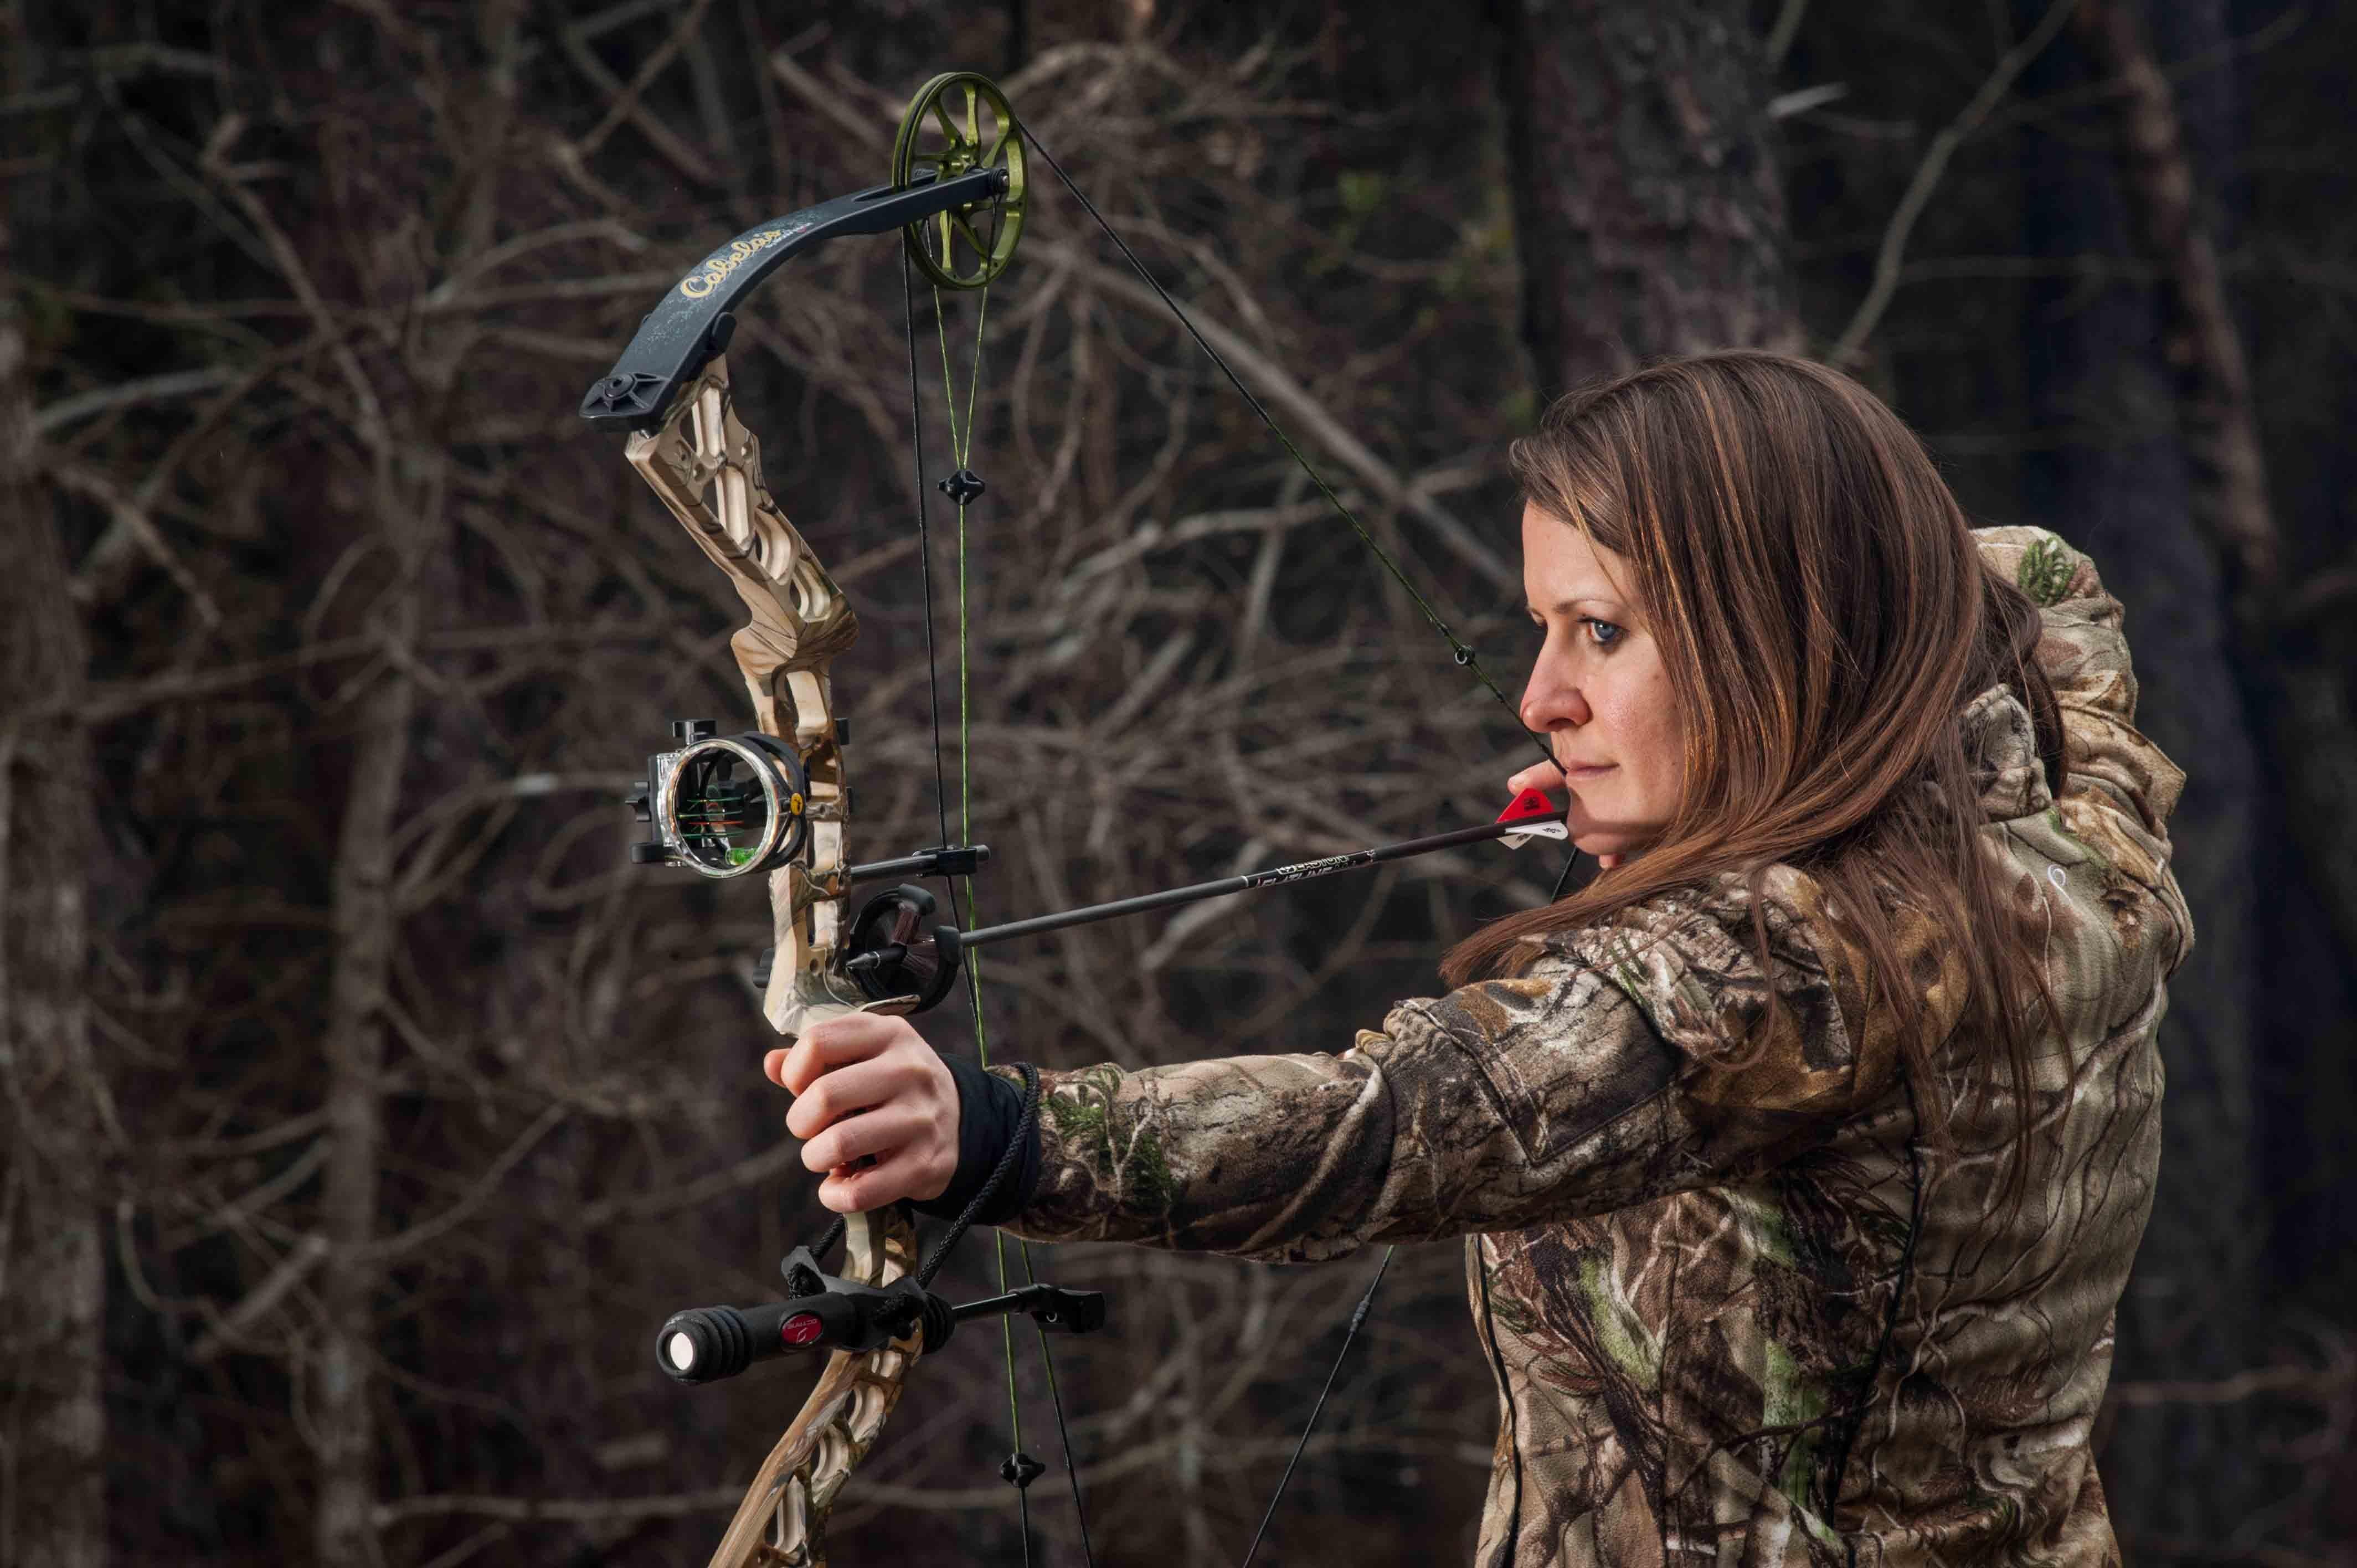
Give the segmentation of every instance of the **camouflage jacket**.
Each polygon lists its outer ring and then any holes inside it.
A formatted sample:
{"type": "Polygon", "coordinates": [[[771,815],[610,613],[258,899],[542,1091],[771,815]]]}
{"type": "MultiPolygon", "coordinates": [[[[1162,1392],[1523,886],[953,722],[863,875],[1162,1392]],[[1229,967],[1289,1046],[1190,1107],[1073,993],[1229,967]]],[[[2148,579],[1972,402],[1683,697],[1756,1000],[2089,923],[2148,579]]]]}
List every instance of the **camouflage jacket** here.
{"type": "MultiPolygon", "coordinates": [[[[1745,886],[1734,876],[1648,901],[1600,926],[1556,936],[1527,973],[1400,1004],[1344,1054],[1223,1058],[1128,1072],[1110,1066],[1046,1075],[1039,1184],[1010,1228],[1038,1240],[1112,1240],[1291,1261],[1331,1259],[1365,1244],[1465,1237],[1472,1310],[1501,1388],[1501,1426],[1476,1559],[1485,1568],[1563,1564],[2109,1563],[2118,1560],[2089,1440],[2110,1367],[2114,1312],[2147,1215],[2158,1160],[2163,984],[2191,942],[2164,833],[2183,775],[2131,725],[2136,693],[2117,607],[2087,560],[2040,530],[1984,530],[1983,553],[2045,607],[2040,660],[2063,709],[2070,769],[2063,799],[2050,797],[2024,706],[2002,687],[1980,694],[1961,715],[1980,782],[1986,848],[2015,866],[2048,911],[2047,975],[2068,1030],[2039,1056],[2032,1082],[2040,1157],[2029,1197],[2008,1213],[1994,1201],[2015,1127],[2009,1095],[1960,1114],[1951,1160],[1922,1149],[1886,1010],[1864,1007],[1857,961],[1827,926],[1809,876],[1778,866],[1765,884],[1772,973],[1756,964],[1745,886]],[[1718,1065],[1760,1018],[1770,983],[1796,1020],[1740,1069],[1718,1065]]],[[[1937,961],[1916,1006],[1956,1013],[1937,961]]]]}

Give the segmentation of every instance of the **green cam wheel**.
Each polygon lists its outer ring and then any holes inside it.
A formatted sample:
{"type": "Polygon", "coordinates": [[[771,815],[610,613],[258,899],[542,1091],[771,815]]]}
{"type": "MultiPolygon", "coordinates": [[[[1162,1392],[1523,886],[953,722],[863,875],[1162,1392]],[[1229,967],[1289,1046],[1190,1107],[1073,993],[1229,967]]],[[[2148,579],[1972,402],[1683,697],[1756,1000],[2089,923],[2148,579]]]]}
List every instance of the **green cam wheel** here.
{"type": "Polygon", "coordinates": [[[900,122],[889,177],[894,187],[905,187],[927,170],[942,180],[985,168],[1004,167],[1006,188],[994,199],[952,209],[909,226],[903,233],[915,265],[936,285],[957,289],[978,288],[995,280],[1011,260],[1020,235],[1027,200],[1025,144],[1018,123],[996,84],[978,73],[963,71],[940,74],[919,91],[900,122]]]}

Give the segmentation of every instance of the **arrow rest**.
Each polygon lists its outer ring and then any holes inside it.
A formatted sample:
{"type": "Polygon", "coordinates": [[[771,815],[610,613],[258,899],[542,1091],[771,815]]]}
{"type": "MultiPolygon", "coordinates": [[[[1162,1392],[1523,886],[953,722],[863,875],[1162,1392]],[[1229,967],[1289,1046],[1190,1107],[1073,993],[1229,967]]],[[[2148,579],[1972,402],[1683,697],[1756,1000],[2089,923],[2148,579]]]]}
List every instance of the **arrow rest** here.
{"type": "Polygon", "coordinates": [[[896,1010],[915,1013],[928,1011],[951,994],[960,972],[960,952],[952,928],[925,924],[937,909],[935,898],[924,888],[905,884],[872,897],[858,911],[844,941],[845,970],[879,1010],[905,1003],[896,1010]]]}

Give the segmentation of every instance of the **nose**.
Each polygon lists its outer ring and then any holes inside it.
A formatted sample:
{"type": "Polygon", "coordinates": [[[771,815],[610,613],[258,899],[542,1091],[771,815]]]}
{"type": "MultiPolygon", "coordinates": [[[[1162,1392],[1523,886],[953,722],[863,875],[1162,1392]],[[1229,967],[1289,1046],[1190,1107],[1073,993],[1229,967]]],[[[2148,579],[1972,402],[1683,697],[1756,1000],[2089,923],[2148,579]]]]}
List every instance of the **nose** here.
{"type": "Polygon", "coordinates": [[[1579,727],[1588,723],[1593,714],[1576,682],[1554,667],[1544,650],[1532,670],[1518,712],[1525,728],[1543,735],[1560,729],[1579,727]]]}

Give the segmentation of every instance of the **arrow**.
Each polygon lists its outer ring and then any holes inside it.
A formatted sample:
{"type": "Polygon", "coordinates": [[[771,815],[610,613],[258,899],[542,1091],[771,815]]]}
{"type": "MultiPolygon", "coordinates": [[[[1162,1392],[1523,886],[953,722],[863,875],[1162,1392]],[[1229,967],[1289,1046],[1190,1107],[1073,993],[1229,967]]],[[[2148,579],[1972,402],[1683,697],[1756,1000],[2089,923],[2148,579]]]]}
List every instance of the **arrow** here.
{"type": "Polygon", "coordinates": [[[1520,792],[1493,822],[1350,853],[1282,865],[1251,873],[961,932],[945,926],[933,929],[934,941],[951,953],[1018,938],[1261,888],[1294,883],[1480,842],[1503,840],[1515,848],[1534,838],[1566,839],[1564,817],[1538,789],[1520,792]]]}

